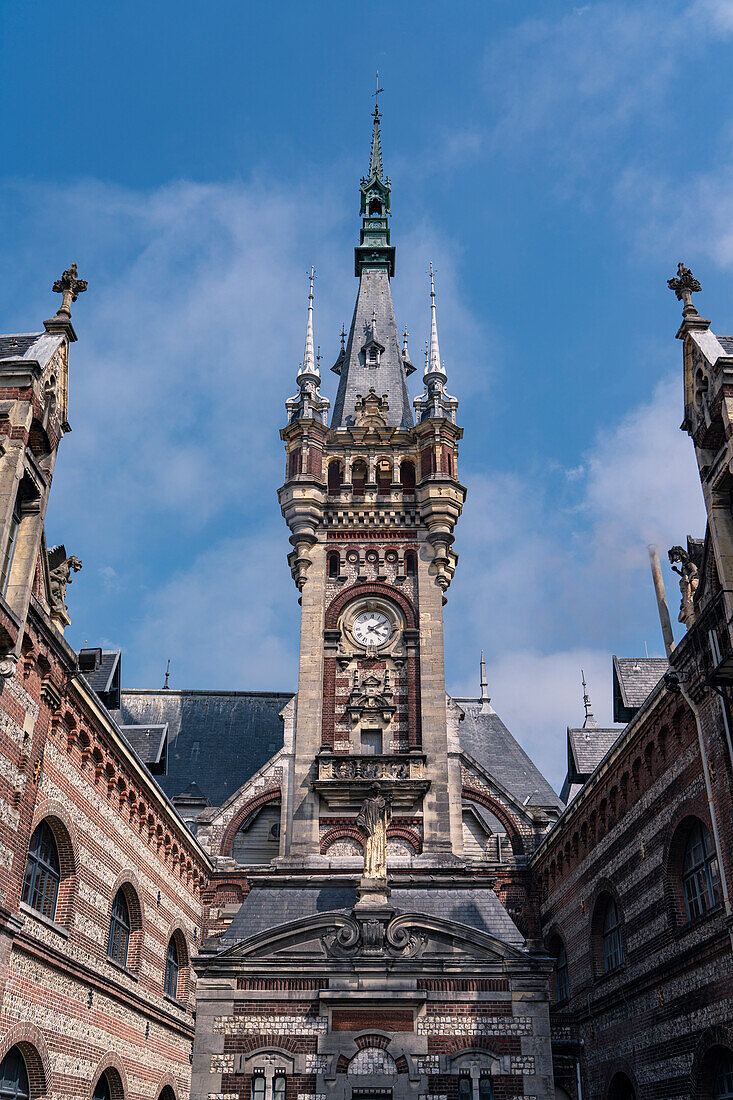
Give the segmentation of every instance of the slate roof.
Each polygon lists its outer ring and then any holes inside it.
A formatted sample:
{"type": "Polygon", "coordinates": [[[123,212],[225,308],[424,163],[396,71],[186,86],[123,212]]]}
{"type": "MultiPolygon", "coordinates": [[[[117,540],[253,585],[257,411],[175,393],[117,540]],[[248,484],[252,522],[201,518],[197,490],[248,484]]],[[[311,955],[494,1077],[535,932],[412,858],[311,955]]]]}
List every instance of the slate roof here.
{"type": "Polygon", "coordinates": [[[733,355],[733,336],[722,336],[718,335],[717,339],[728,355],[733,355]]]}
{"type": "MultiPolygon", "coordinates": [[[[668,662],[665,657],[621,658],[614,655],[613,659],[614,679],[624,710],[635,711],[639,709],[667,670],[668,662]]],[[[616,711],[616,702],[615,698],[614,705],[616,711]]]]}
{"type": "Polygon", "coordinates": [[[149,767],[159,765],[163,756],[168,728],[167,724],[149,726],[139,725],[123,725],[119,727],[125,738],[143,762],[149,767]]]}
{"type": "Polygon", "coordinates": [[[586,728],[568,728],[567,734],[575,768],[576,775],[586,777],[591,774],[618,738],[624,727],[602,728],[597,725],[586,728]]]}
{"type": "Polygon", "coordinates": [[[115,717],[122,725],[168,726],[168,771],[156,778],[167,795],[171,798],[183,792],[195,781],[213,806],[221,805],[283,746],[283,725],[278,714],[292,697],[292,693],[192,691],[167,690],[128,690],[121,693],[121,709],[115,717]]]}
{"type": "MultiPolygon", "coordinates": [[[[247,938],[293,920],[323,912],[350,911],[357,902],[356,888],[351,885],[316,886],[312,885],[262,886],[255,884],[221,940],[223,950],[247,938]]],[[[391,890],[391,905],[404,912],[417,912],[462,924],[493,935],[504,942],[518,946],[524,944],[524,938],[493,891],[487,888],[449,888],[434,884],[429,887],[402,887],[391,890]]]]}
{"type": "Polygon", "coordinates": [[[355,424],[354,413],[357,395],[366,396],[372,386],[378,396],[387,395],[389,407],[385,417],[389,426],[411,427],[413,418],[391,292],[389,276],[386,271],[374,269],[362,273],[344,360],[340,369],[339,385],[333,408],[331,428],[341,428],[355,424]],[[384,349],[380,357],[380,366],[368,369],[361,348],[366,344],[372,316],[376,313],[376,337],[384,349]]]}
{"type": "Polygon", "coordinates": [[[462,747],[472,757],[519,801],[528,805],[548,807],[561,810],[562,805],[556,793],[492,708],[482,704],[481,700],[456,698],[455,701],[465,713],[465,718],[459,725],[459,739],[462,747]]]}
{"type": "Polygon", "coordinates": [[[31,333],[29,334],[18,334],[0,335],[0,359],[15,359],[22,358],[45,333],[31,333]]]}
{"type": "Polygon", "coordinates": [[[95,692],[101,696],[110,690],[116,670],[121,658],[121,650],[114,651],[103,651],[101,663],[95,670],[84,673],[84,677],[95,692]]]}

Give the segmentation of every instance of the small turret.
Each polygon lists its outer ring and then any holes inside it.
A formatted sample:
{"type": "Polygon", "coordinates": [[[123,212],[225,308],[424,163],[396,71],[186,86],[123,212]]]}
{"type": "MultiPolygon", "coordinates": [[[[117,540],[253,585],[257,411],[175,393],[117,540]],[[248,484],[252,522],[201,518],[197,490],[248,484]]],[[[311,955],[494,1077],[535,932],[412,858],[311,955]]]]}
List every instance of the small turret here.
{"type": "Polygon", "coordinates": [[[429,348],[426,353],[426,363],[424,377],[425,393],[413,401],[420,422],[435,417],[443,417],[455,423],[455,416],[458,405],[457,399],[448,394],[445,389],[447,378],[444,365],[441,361],[438,338],[436,308],[436,301],[433,266],[431,261],[429,271],[431,307],[431,324],[429,348]]]}
{"type": "Polygon", "coordinates": [[[330,402],[320,394],[321,376],[315,353],[313,325],[313,309],[315,270],[312,266],[309,276],[309,289],[307,323],[304,357],[298,371],[296,380],[299,386],[299,393],[286,401],[286,406],[289,423],[297,419],[315,419],[325,423],[330,402]]]}

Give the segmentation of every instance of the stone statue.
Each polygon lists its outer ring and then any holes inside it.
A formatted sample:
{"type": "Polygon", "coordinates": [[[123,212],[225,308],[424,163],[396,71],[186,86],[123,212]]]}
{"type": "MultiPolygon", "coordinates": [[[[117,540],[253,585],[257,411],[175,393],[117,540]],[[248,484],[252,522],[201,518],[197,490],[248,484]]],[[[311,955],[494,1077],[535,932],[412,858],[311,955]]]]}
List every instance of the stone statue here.
{"type": "Polygon", "coordinates": [[[365,857],[364,878],[386,880],[387,866],[387,828],[392,815],[390,795],[382,791],[376,783],[370,790],[361,807],[356,823],[358,828],[364,837],[364,851],[365,857]]]}
{"type": "Polygon", "coordinates": [[[82,563],[80,559],[73,555],[67,557],[64,546],[52,547],[48,552],[49,567],[50,571],[49,577],[52,602],[54,610],[58,610],[68,614],[65,601],[67,584],[71,583],[71,573],[81,571],[82,563]]]}
{"type": "Polygon", "coordinates": [[[695,619],[694,602],[694,596],[699,584],[699,568],[687,550],[680,546],[674,546],[669,550],[668,555],[672,569],[680,578],[679,584],[682,597],[678,621],[682,623],[689,629],[695,619]]]}

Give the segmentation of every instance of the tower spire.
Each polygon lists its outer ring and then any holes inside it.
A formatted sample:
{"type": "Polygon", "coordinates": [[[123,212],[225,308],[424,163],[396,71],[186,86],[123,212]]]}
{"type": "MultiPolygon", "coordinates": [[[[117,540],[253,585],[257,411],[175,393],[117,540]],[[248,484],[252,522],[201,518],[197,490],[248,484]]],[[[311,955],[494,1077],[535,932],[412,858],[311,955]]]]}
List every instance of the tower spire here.
{"type": "Polygon", "coordinates": [[[458,404],[458,400],[444,391],[447,378],[444,365],[441,361],[438,337],[435,283],[435,273],[431,260],[428,273],[430,282],[431,318],[430,338],[426,353],[426,361],[424,377],[425,393],[414,401],[420,421],[433,417],[440,417],[448,419],[455,423],[455,414],[458,404]]]}
{"type": "Polygon", "coordinates": [[[306,374],[311,374],[320,381],[320,375],[316,361],[314,343],[313,320],[314,282],[316,275],[313,265],[308,275],[309,281],[309,287],[306,336],[303,363],[298,373],[299,377],[306,374]]]}

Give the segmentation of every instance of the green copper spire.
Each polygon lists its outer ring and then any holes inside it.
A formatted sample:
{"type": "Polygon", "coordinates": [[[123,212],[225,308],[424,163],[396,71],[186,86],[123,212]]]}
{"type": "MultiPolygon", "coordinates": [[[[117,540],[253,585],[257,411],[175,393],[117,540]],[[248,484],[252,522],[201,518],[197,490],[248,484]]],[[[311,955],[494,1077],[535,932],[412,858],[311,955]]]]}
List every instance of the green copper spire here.
{"type": "Polygon", "coordinates": [[[377,105],[373,114],[374,121],[373,128],[372,144],[369,174],[369,179],[382,180],[382,157],[380,128],[379,121],[380,117],[377,105]]]}
{"type": "Polygon", "coordinates": [[[387,401],[384,409],[387,425],[391,427],[412,427],[413,419],[406,379],[414,369],[407,354],[402,351],[391,297],[390,280],[395,270],[395,248],[390,242],[390,181],[383,171],[380,126],[381,116],[377,105],[374,110],[369,176],[361,179],[360,188],[362,224],[359,243],[355,248],[355,274],[359,279],[359,290],[347,343],[333,369],[340,375],[331,424],[333,429],[348,428],[356,423],[360,401],[372,388],[387,401]]]}

